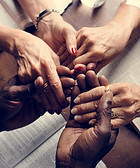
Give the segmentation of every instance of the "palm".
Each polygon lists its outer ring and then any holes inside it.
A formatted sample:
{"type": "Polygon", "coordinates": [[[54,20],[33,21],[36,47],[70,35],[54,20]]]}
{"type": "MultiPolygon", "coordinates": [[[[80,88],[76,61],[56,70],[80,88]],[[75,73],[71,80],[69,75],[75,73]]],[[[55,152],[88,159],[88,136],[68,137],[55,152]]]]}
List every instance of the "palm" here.
{"type": "Polygon", "coordinates": [[[96,127],[91,127],[85,123],[79,123],[74,120],[72,116],[70,116],[70,119],[67,124],[60,138],[57,151],[57,167],[62,167],[66,164],[68,168],[73,165],[74,168],[75,166],[75,162],[79,162],[77,163],[82,167],[86,166],[89,167],[95,166],[101,159],[113,146],[116,139],[117,132],[114,130],[111,131],[110,126],[110,116],[107,114],[111,113],[108,111],[110,107],[109,106],[107,102],[104,97],[104,101],[99,108],[99,116],[97,120],[98,121],[95,126],[96,127]],[[102,113],[106,110],[106,114],[102,113]]]}
{"type": "MultiPolygon", "coordinates": [[[[106,92],[101,98],[98,105],[98,109],[96,111],[97,115],[95,127],[88,124],[88,122],[83,123],[75,121],[74,119],[74,115],[70,113],[70,117],[68,122],[67,123],[66,127],[62,133],[58,144],[56,156],[56,167],[59,168],[65,167],[66,168],[84,168],[82,167],[90,168],[96,165],[102,158],[113,146],[115,142],[117,135],[118,130],[111,130],[111,107],[113,95],[111,92],[106,92]]],[[[86,75],[84,79],[82,74],[78,77],[77,78],[78,86],[75,86],[72,92],[71,101],[71,110],[75,104],[73,100],[77,97],[77,95],[86,89],[87,90],[90,88],[96,87],[98,79],[96,77],[94,73],[90,71],[90,72],[86,73],[86,75]]],[[[101,82],[103,83],[104,82],[105,84],[105,80],[101,82]]]]}

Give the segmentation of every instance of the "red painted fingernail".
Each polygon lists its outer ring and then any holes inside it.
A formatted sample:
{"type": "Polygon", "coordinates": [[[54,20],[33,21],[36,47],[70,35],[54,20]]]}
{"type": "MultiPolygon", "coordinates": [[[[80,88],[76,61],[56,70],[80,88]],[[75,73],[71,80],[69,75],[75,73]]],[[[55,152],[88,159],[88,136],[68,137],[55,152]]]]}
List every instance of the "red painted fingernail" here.
{"type": "Polygon", "coordinates": [[[76,48],[72,48],[72,53],[75,55],[77,55],[77,49],[76,48]]]}
{"type": "Polygon", "coordinates": [[[83,69],[83,67],[78,67],[74,70],[78,71],[82,71],[83,69]]]}

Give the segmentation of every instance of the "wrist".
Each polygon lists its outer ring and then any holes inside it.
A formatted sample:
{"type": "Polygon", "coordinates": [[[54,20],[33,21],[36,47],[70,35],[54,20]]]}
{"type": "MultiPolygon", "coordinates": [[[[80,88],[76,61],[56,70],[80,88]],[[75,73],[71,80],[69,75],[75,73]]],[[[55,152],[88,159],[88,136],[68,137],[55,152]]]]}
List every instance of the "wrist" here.
{"type": "Polygon", "coordinates": [[[112,21],[113,22],[114,22],[122,26],[123,29],[123,26],[126,30],[130,32],[131,35],[132,31],[138,27],[140,23],[140,10],[135,7],[131,6],[129,6],[124,3],[119,9],[112,21]]]}
{"type": "Polygon", "coordinates": [[[13,36],[14,38],[13,33],[14,29],[3,26],[0,26],[0,49],[9,53],[11,53],[11,51],[12,51],[14,47],[13,48],[14,44],[14,41],[13,36]]]}
{"type": "Polygon", "coordinates": [[[50,13],[55,13],[53,12],[59,13],[57,10],[53,9],[46,9],[42,11],[38,16],[37,18],[36,16],[36,19],[35,26],[38,31],[38,25],[41,20],[46,17],[50,15],[52,14],[50,13]]]}
{"type": "Polygon", "coordinates": [[[38,30],[40,30],[42,25],[44,25],[44,23],[48,25],[52,25],[57,23],[58,22],[62,22],[63,20],[62,16],[58,13],[56,12],[51,12],[49,15],[45,16],[39,21],[38,26],[38,30]]]}

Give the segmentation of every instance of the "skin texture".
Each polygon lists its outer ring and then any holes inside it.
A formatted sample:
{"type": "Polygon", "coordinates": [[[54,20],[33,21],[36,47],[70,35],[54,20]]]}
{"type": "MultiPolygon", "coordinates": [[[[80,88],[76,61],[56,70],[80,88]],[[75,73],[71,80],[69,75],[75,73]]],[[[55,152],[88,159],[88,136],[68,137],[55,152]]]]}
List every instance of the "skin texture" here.
{"type": "Polygon", "coordinates": [[[70,54],[75,55],[77,54],[77,49],[76,51],[77,46],[76,39],[76,32],[74,28],[69,24],[63,20],[63,19],[60,15],[56,13],[53,13],[49,15],[51,16],[47,16],[42,19],[39,23],[38,28],[43,40],[53,49],[53,51],[57,53],[60,47],[64,44],[70,54]]]}
{"type": "Polygon", "coordinates": [[[124,4],[120,6],[120,7],[112,21],[103,26],[99,27],[91,28],[93,27],[85,27],[81,29],[77,32],[77,54],[74,58],[74,56],[70,56],[67,51],[60,52],[60,58],[61,64],[67,66],[71,69],[77,64],[83,64],[88,65],[88,69],[94,69],[94,70],[97,74],[101,69],[112,61],[121,54],[129,40],[133,32],[136,28],[139,32],[140,18],[140,11],[138,8],[131,6],[126,5],[124,1],[124,4]],[[89,63],[94,63],[90,68],[89,63]]]}
{"type": "Polygon", "coordinates": [[[2,39],[0,39],[0,43],[3,50],[6,51],[14,56],[17,62],[18,68],[18,74],[20,81],[24,84],[31,82],[37,78],[40,75],[43,79],[43,83],[48,82],[50,86],[50,91],[53,95],[59,104],[63,107],[68,103],[63,91],[61,82],[58,75],[56,66],[60,65],[59,64],[59,58],[47,44],[42,40],[41,39],[23,31],[4,27],[0,26],[1,31],[0,32],[0,37],[2,37],[2,39]]]}
{"type": "MultiPolygon", "coordinates": [[[[129,123],[135,118],[139,116],[140,116],[140,90],[140,86],[130,83],[116,83],[108,85],[110,89],[113,94],[113,98],[112,107],[113,112],[117,113],[118,117],[111,120],[112,128],[118,128],[129,123]]],[[[97,87],[92,89],[86,92],[80,94],[74,101],[76,105],[73,108],[72,113],[76,115],[75,118],[77,121],[82,122],[90,122],[91,124],[95,124],[94,120],[92,123],[90,120],[93,115],[94,111],[96,111],[97,106],[101,96],[105,93],[105,87],[103,86],[99,86],[97,87]]],[[[94,115],[94,116],[96,120],[96,115],[94,115]]]]}
{"type": "MultiPolygon", "coordinates": [[[[7,130],[7,131],[22,127],[31,123],[45,113],[48,107],[44,103],[43,101],[38,101],[38,97],[39,99],[43,93],[42,94],[43,81],[42,77],[38,77],[33,83],[23,85],[19,79],[18,76],[15,76],[9,80],[3,87],[0,92],[0,126],[1,126],[0,130],[2,131],[7,130]]],[[[74,86],[75,83],[74,80],[68,77],[64,77],[67,73],[68,72],[68,68],[60,66],[58,69],[58,73],[59,73],[63,88],[67,96],[70,96],[71,92],[70,88],[74,86]]],[[[55,111],[51,110],[52,114],[53,113],[55,111]]],[[[55,106],[55,101],[54,104],[55,106]]]]}
{"type": "MultiPolygon", "coordinates": [[[[62,133],[58,144],[56,158],[56,167],[59,168],[91,168],[95,167],[96,165],[102,158],[106,153],[110,151],[114,144],[118,133],[118,130],[111,130],[111,125],[110,121],[111,113],[111,108],[112,96],[113,96],[111,92],[106,92],[102,97],[99,102],[98,110],[96,110],[97,116],[97,121],[95,125],[96,126],[91,126],[86,123],[80,123],[74,120],[74,118],[73,114],[70,114],[70,117],[67,123],[66,127],[62,133]]],[[[81,92],[84,90],[85,86],[91,86],[91,84],[86,85],[82,84],[74,87],[72,95],[71,105],[71,109],[72,108],[74,104],[73,103],[74,98],[81,92]]]]}
{"type": "MultiPolygon", "coordinates": [[[[58,114],[60,114],[62,110],[62,108],[64,108],[68,106],[69,104],[68,99],[67,102],[62,102],[64,103],[63,106],[61,105],[55,97],[53,93],[52,95],[52,92],[50,92],[51,89],[49,85],[45,91],[46,92],[42,94],[37,98],[41,101],[38,102],[42,102],[47,111],[49,111],[52,115],[55,111],[58,114]]],[[[70,96],[71,92],[71,91],[70,87],[71,89],[75,84],[75,83],[74,79],[69,76],[71,76],[71,72],[69,68],[62,66],[58,66],[57,69],[57,71],[59,75],[61,83],[62,83],[63,91],[67,97],[70,96]]]]}
{"type": "MultiPolygon", "coordinates": [[[[39,21],[38,26],[38,30],[42,38],[53,50],[53,51],[57,52],[62,45],[65,44],[66,47],[69,53],[73,55],[76,55],[77,51],[76,50],[77,46],[76,41],[76,32],[74,28],[68,23],[64,21],[61,15],[56,12],[53,12],[48,15],[44,17],[39,21]]],[[[53,2],[54,1],[46,0],[36,0],[38,1],[33,0],[27,1],[29,0],[18,0],[18,1],[24,10],[30,17],[35,25],[36,21],[36,17],[38,17],[41,12],[47,9],[52,9],[56,10],[57,8],[53,2]],[[32,8],[29,7],[32,6],[32,8]]]]}

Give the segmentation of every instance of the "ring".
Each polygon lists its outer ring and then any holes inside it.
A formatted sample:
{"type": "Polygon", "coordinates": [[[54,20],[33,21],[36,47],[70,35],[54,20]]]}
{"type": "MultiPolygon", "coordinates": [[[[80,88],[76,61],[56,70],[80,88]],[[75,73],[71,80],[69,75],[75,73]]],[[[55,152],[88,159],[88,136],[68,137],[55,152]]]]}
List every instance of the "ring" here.
{"type": "Polygon", "coordinates": [[[46,81],[43,86],[42,91],[44,93],[46,93],[46,91],[49,85],[46,81]]]}
{"type": "Polygon", "coordinates": [[[116,112],[113,111],[115,110],[112,110],[111,115],[111,119],[113,119],[118,118],[119,114],[116,112]]]}
{"type": "Polygon", "coordinates": [[[110,87],[109,86],[105,86],[105,92],[110,91],[110,87]]]}

